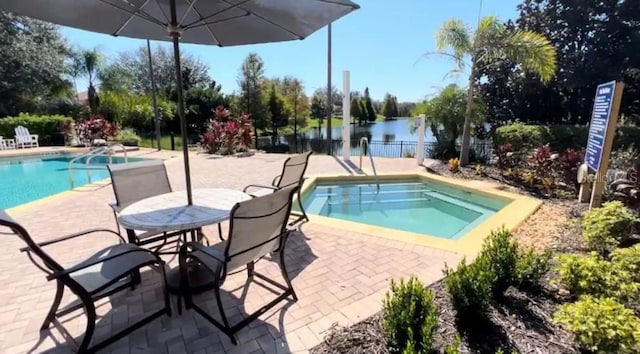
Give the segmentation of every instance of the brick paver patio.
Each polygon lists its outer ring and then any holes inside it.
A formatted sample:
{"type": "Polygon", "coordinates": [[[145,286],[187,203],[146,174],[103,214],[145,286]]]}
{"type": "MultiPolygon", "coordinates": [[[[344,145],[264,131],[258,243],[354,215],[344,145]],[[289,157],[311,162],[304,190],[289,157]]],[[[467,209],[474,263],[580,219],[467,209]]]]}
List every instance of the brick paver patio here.
{"type": "MultiPolygon", "coordinates": [[[[286,253],[286,263],[299,299],[296,303],[284,301],[237,334],[241,345],[235,346],[216,328],[191,310],[157,320],[108,347],[105,353],[270,353],[305,352],[320,342],[326,330],[334,323],[345,325],[356,322],[379,311],[382,299],[391,279],[416,273],[426,284],[439,279],[444,263],[457,263],[462,255],[439,250],[308,223],[291,236],[286,253]]],[[[56,329],[39,333],[39,328],[53,299],[55,288],[18,248],[24,246],[16,236],[1,234],[4,246],[0,254],[0,280],[4,286],[0,290],[0,353],[69,353],[70,349],[56,329]]],[[[37,241],[44,241],[60,235],[95,227],[115,228],[113,216],[107,204],[114,200],[111,185],[75,192],[26,208],[18,208],[10,213],[19,222],[23,224],[37,241]]],[[[269,183],[280,171],[286,155],[260,154],[246,158],[218,158],[191,154],[191,169],[194,188],[203,187],[241,188],[250,183],[269,183]]],[[[117,330],[138,316],[163,306],[158,274],[149,270],[143,273],[142,286],[102,301],[98,311],[100,317],[94,337],[99,339],[117,330]]],[[[268,302],[275,295],[256,280],[245,287],[246,271],[229,276],[223,288],[225,308],[232,321],[268,302]]],[[[51,248],[51,253],[65,264],[70,264],[115,241],[113,237],[97,235],[51,248]]],[[[184,189],[183,167],[179,152],[160,152],[140,151],[148,156],[169,158],[166,163],[174,191],[184,189]]],[[[337,160],[327,156],[312,156],[308,174],[349,173],[337,160]]],[[[413,159],[376,159],[376,166],[380,172],[414,171],[418,169],[413,159]]],[[[64,324],[77,339],[84,332],[85,316],[77,311],[64,324]]],[[[257,264],[256,270],[277,280],[281,279],[278,266],[267,258],[257,264]]],[[[216,317],[214,295],[206,293],[195,298],[196,302],[204,305],[216,317]]],[[[217,239],[215,228],[204,228],[212,240],[217,239]]],[[[64,299],[69,302],[73,297],[67,292],[64,299]]]]}

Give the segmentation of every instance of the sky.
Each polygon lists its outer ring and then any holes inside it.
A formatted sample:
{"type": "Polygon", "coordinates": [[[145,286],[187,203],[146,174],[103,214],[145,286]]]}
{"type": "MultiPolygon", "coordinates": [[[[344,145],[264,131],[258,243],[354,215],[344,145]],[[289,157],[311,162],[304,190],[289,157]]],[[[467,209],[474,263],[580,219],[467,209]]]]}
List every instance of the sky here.
{"type": "MultiPolygon", "coordinates": [[[[450,83],[457,83],[464,86],[466,81],[464,75],[444,77],[454,66],[451,61],[443,57],[424,55],[435,50],[434,35],[443,22],[451,18],[461,19],[472,28],[477,24],[481,1],[481,16],[493,15],[504,21],[515,18],[517,14],[516,7],[521,0],[354,0],[361,8],[332,23],[332,84],[342,91],[344,70],[350,71],[351,90],[363,91],[367,86],[373,99],[382,99],[386,92],[396,96],[399,102],[415,102],[431,96],[450,83]]],[[[327,28],[325,27],[303,40],[277,43],[228,47],[182,44],[181,50],[198,58],[210,67],[210,76],[222,85],[223,92],[230,93],[238,90],[237,78],[244,58],[251,52],[257,53],[264,60],[266,77],[282,77],[290,75],[301,79],[309,96],[317,87],[327,88],[327,28]]],[[[62,33],[73,46],[87,49],[96,47],[110,59],[115,58],[119,52],[132,50],[146,45],[146,41],[89,32],[62,26],[62,33]]],[[[170,42],[152,41],[151,46],[170,46],[170,42]]],[[[79,81],[80,88],[87,86],[86,81],[79,81]]]]}

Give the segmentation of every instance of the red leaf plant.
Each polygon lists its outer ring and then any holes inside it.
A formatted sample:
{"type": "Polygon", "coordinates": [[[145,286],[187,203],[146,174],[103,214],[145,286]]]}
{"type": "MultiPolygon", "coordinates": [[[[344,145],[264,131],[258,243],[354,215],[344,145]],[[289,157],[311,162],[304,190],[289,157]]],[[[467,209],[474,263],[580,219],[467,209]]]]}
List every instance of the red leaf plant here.
{"type": "Polygon", "coordinates": [[[215,110],[213,115],[209,120],[207,124],[207,131],[201,136],[201,145],[208,153],[223,154],[221,155],[232,154],[238,152],[247,151],[252,142],[252,128],[250,116],[244,113],[238,117],[231,117],[229,111],[222,106],[218,106],[215,110]]]}

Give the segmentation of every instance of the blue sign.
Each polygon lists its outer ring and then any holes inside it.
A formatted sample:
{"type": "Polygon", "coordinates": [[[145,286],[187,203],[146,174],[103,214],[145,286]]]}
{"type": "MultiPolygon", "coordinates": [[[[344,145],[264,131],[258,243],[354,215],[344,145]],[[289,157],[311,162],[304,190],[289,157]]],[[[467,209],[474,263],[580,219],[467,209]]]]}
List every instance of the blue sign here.
{"type": "Polygon", "coordinates": [[[599,171],[602,158],[607,130],[611,116],[611,111],[616,82],[612,81],[598,86],[596,92],[592,114],[585,156],[585,162],[589,168],[599,171]]]}

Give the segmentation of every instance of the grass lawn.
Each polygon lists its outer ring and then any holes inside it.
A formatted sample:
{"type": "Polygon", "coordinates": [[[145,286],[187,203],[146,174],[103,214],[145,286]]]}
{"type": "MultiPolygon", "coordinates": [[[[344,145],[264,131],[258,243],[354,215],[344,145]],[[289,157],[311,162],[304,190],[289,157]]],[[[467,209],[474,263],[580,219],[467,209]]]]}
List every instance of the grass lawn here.
{"type": "MultiPolygon", "coordinates": [[[[140,147],[152,148],[156,148],[156,141],[155,137],[153,138],[142,138],[139,143],[140,147]]],[[[171,139],[169,135],[161,137],[161,148],[164,150],[171,150],[171,139]]],[[[182,148],[181,137],[179,136],[174,136],[175,145],[175,149],[177,150],[182,148]]]]}

